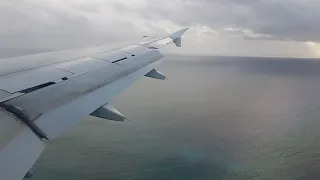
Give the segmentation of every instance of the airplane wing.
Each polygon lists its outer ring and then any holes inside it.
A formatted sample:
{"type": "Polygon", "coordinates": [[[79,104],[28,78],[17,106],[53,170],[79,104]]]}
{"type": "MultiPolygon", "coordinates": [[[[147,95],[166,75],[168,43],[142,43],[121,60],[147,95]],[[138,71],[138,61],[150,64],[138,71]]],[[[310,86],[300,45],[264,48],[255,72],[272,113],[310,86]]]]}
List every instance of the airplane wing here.
{"type": "Polygon", "coordinates": [[[52,52],[5,59],[0,59],[0,179],[9,180],[20,180],[25,177],[31,176],[30,170],[45,147],[45,142],[50,142],[70,128],[81,119],[89,115],[116,121],[124,121],[125,117],[110,105],[111,100],[138,79],[143,76],[159,79],[165,79],[165,76],[155,69],[163,56],[158,49],[172,42],[181,47],[181,37],[187,28],[164,37],[149,40],[127,46],[110,49],[100,46],[86,49],[52,52]]]}

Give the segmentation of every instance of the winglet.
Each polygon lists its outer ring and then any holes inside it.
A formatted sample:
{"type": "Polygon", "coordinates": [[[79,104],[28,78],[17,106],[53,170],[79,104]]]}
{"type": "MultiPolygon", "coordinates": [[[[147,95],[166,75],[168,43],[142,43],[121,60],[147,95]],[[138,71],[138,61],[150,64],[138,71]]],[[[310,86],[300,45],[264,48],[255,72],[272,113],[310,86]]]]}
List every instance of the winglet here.
{"type": "Polygon", "coordinates": [[[174,43],[175,43],[177,47],[181,47],[181,36],[190,28],[185,28],[176,32],[164,37],[158,38],[151,40],[150,40],[146,42],[142,42],[141,44],[147,46],[149,48],[156,49],[160,49],[160,48],[165,46],[173,42],[174,43]]]}
{"type": "Polygon", "coordinates": [[[171,34],[170,37],[173,39],[181,38],[181,36],[190,28],[185,28],[183,29],[182,29],[176,32],[171,34]]]}
{"type": "Polygon", "coordinates": [[[173,40],[173,41],[177,47],[181,47],[181,36],[190,28],[185,28],[181,30],[174,33],[170,35],[170,38],[174,39],[173,40]]]}

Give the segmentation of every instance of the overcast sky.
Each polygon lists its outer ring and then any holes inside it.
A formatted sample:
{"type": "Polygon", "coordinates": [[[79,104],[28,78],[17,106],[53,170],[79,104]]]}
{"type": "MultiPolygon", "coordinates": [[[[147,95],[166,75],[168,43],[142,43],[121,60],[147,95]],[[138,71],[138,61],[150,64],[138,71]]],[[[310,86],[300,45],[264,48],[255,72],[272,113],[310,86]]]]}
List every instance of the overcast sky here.
{"type": "Polygon", "coordinates": [[[178,50],[179,53],[225,54],[232,55],[275,56],[320,56],[320,50],[320,10],[320,0],[315,0],[0,0],[0,48],[23,48],[60,49],[81,47],[91,45],[106,44],[136,39],[144,35],[152,36],[175,31],[185,27],[191,27],[190,31],[185,35],[184,48],[178,50]]]}

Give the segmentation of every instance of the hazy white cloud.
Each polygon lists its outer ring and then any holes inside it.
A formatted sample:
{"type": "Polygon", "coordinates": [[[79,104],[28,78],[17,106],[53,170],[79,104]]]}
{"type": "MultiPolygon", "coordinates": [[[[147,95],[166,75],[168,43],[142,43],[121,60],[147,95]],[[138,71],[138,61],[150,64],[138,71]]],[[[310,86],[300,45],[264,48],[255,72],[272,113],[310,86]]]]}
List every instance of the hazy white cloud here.
{"type": "Polygon", "coordinates": [[[190,27],[191,29],[185,37],[185,47],[177,51],[184,53],[229,54],[298,56],[310,56],[319,55],[319,45],[316,43],[320,41],[320,1],[315,0],[194,0],[91,0],[5,0],[0,2],[0,47],[60,49],[116,42],[139,38],[144,35],[156,35],[174,31],[183,27],[190,27]]]}

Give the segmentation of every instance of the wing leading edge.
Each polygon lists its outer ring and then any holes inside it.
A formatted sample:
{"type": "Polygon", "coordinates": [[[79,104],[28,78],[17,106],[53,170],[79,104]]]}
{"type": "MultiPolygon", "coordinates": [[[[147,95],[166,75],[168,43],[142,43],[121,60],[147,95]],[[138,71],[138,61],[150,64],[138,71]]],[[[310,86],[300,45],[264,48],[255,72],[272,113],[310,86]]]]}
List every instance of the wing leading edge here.
{"type": "Polygon", "coordinates": [[[174,42],[177,47],[181,47],[181,37],[187,28],[164,37],[113,49],[105,49],[101,46],[89,49],[58,52],[53,52],[23,57],[4,59],[0,60],[0,165],[0,178],[8,180],[20,180],[24,177],[31,177],[30,169],[36,161],[45,147],[44,139],[51,141],[70,128],[82,118],[90,114],[95,116],[118,121],[122,121],[126,118],[118,111],[109,105],[113,98],[135,82],[139,78],[143,76],[159,79],[166,79],[156,68],[163,56],[157,49],[174,42]],[[29,58],[31,65],[22,66],[19,62],[29,58]],[[14,67],[16,62],[20,64],[18,68],[14,67]],[[46,59],[49,61],[40,61],[46,59]]]}

